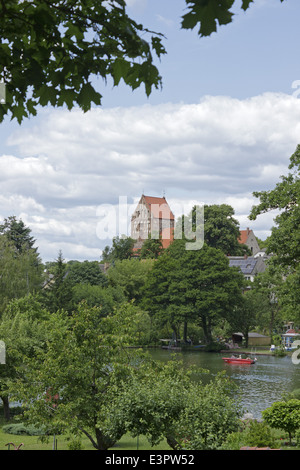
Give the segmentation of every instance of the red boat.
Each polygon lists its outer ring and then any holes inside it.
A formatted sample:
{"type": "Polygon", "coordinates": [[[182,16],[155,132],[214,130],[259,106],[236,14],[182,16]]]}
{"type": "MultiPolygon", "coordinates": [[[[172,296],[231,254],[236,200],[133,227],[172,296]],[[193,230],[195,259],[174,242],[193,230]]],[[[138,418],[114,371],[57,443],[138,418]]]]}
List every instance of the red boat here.
{"type": "Polygon", "coordinates": [[[222,357],[223,361],[227,363],[238,364],[253,364],[256,362],[256,358],[253,359],[249,358],[231,357],[222,357]]]}

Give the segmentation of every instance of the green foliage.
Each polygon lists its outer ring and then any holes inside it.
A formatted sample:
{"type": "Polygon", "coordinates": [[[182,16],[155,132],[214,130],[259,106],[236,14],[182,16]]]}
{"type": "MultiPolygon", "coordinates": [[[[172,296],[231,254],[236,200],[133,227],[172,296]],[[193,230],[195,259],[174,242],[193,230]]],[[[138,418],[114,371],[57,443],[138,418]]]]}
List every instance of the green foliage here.
{"type": "Polygon", "coordinates": [[[249,423],[250,424],[248,429],[246,433],[246,438],[245,445],[253,447],[269,447],[271,448],[275,446],[275,438],[272,432],[270,427],[264,422],[259,422],[255,420],[249,423]]]}
{"type": "Polygon", "coordinates": [[[208,246],[220,249],[225,255],[240,256],[246,254],[250,255],[252,253],[247,246],[239,243],[240,231],[238,222],[234,217],[234,210],[230,205],[224,204],[219,205],[204,205],[204,224],[205,228],[204,235],[204,240],[208,246]]]}
{"type": "Polygon", "coordinates": [[[12,0],[0,3],[0,25],[2,40],[0,46],[0,76],[6,84],[6,104],[2,105],[0,111],[0,122],[8,112],[21,123],[22,119],[31,115],[36,115],[38,106],[65,106],[69,109],[77,105],[85,112],[90,109],[92,102],[100,106],[102,97],[92,84],[92,77],[101,77],[105,82],[108,77],[112,78],[116,87],[122,78],[128,86],[135,89],[144,83],[147,96],[154,85],[157,89],[161,84],[161,78],[153,61],[153,53],[159,57],[166,52],[161,42],[162,36],[149,31],[129,17],[126,12],[126,4],[124,0],[100,1],[82,0],[75,2],[68,0],[62,2],[58,0],[25,1],[12,0]],[[146,41],[147,35],[151,36],[149,42],[146,41]]]}
{"type": "Polygon", "coordinates": [[[215,449],[228,433],[237,428],[238,417],[240,413],[239,406],[231,396],[232,386],[224,376],[213,377],[211,383],[203,385],[200,380],[196,382],[192,380],[192,374],[196,374],[199,380],[199,373],[206,372],[192,369],[186,372],[181,363],[173,359],[166,364],[155,364],[149,369],[144,370],[145,374],[135,378],[129,383],[120,396],[113,420],[114,426],[119,426],[125,422],[127,431],[134,437],[145,434],[151,445],[156,445],[165,438],[172,449],[215,449]]]}
{"type": "MultiPolygon", "coordinates": [[[[114,86],[118,86],[121,80],[133,90],[144,84],[147,97],[153,89],[161,87],[162,80],[154,60],[155,56],[159,58],[167,52],[162,43],[163,35],[150,30],[129,17],[127,13],[125,0],[98,1],[82,0],[75,2],[71,0],[33,0],[12,0],[0,2],[0,26],[2,40],[0,46],[0,77],[6,85],[6,103],[0,107],[0,123],[8,113],[20,123],[24,118],[37,114],[38,106],[65,106],[69,109],[76,105],[86,113],[93,103],[101,105],[102,95],[93,86],[93,78],[112,79],[114,86]]],[[[217,24],[224,25],[232,22],[234,15],[231,9],[235,5],[235,0],[185,0],[188,12],[183,15],[181,25],[182,29],[193,29],[199,25],[199,36],[208,36],[217,30],[217,24]]],[[[246,12],[253,0],[242,0],[241,8],[246,12]]]]}
{"type": "Polygon", "coordinates": [[[283,400],[288,401],[291,399],[295,399],[300,400],[300,388],[296,388],[298,389],[295,389],[290,392],[284,392],[282,398],[283,400]]]}
{"type": "Polygon", "coordinates": [[[151,259],[144,260],[132,259],[123,259],[115,262],[108,270],[107,275],[109,283],[113,286],[121,288],[127,300],[131,300],[135,299],[138,303],[142,297],[142,289],[146,282],[148,274],[152,269],[155,261],[151,259]]]}
{"type": "Polygon", "coordinates": [[[113,312],[115,308],[126,300],[125,296],[121,287],[117,286],[116,287],[110,286],[104,287],[96,285],[85,284],[76,284],[72,289],[72,298],[73,308],[75,309],[77,305],[83,301],[90,307],[101,307],[101,315],[106,316],[113,312]]]}
{"type": "Polygon", "coordinates": [[[299,231],[300,217],[300,181],[299,177],[300,171],[300,145],[298,145],[295,152],[290,158],[290,162],[289,169],[294,171],[285,176],[281,176],[281,182],[277,183],[274,189],[269,191],[253,192],[254,196],[260,200],[259,204],[253,207],[249,217],[251,220],[255,220],[259,215],[275,209],[280,210],[280,214],[275,217],[275,225],[272,229],[271,235],[268,240],[268,251],[276,254],[275,260],[280,265],[285,267],[289,273],[290,269],[299,266],[300,260],[300,235],[299,231]]]}
{"type": "Polygon", "coordinates": [[[110,316],[102,318],[100,308],[89,308],[83,303],[68,317],[63,310],[50,315],[47,325],[47,346],[32,358],[25,357],[22,367],[26,372],[26,380],[21,379],[12,385],[13,398],[21,401],[26,407],[25,417],[32,423],[41,426],[47,426],[50,432],[67,431],[76,434],[80,430],[88,437],[95,448],[101,450],[109,449],[122,435],[125,429],[121,428],[112,433],[110,412],[114,416],[114,407],[115,401],[132,375],[138,372],[136,367],[139,363],[139,351],[124,348],[129,342],[134,326],[133,317],[136,310],[130,305],[124,306],[110,316]]]}
{"type": "Polygon", "coordinates": [[[209,246],[220,250],[226,255],[236,256],[251,255],[251,251],[246,245],[239,243],[240,231],[238,222],[234,217],[234,209],[228,204],[215,205],[194,206],[190,213],[186,216],[182,216],[176,224],[176,238],[180,238],[181,232],[185,233],[185,238],[192,238],[194,232],[198,231],[199,235],[203,237],[203,241],[209,246]],[[202,234],[201,225],[203,224],[205,228],[202,234]],[[191,234],[186,233],[192,230],[191,234]]]}
{"type": "Polygon", "coordinates": [[[226,318],[240,300],[241,296],[241,291],[244,281],[242,274],[229,266],[228,260],[220,250],[205,245],[199,250],[185,250],[185,240],[175,240],[155,262],[153,268],[149,273],[143,292],[143,306],[152,315],[160,319],[162,323],[169,323],[178,338],[178,326],[183,323],[195,322],[203,328],[206,341],[211,342],[211,329],[220,318],[226,318]]]}
{"type": "MultiPolygon", "coordinates": [[[[234,14],[231,10],[235,3],[235,0],[185,0],[188,7],[189,12],[183,16],[182,24],[182,28],[189,29],[194,29],[199,23],[200,27],[198,32],[199,36],[208,36],[217,31],[217,24],[224,25],[231,23],[233,20],[234,14]]],[[[241,8],[246,11],[254,0],[242,0],[241,8]]],[[[282,2],[285,0],[279,0],[282,2]]]]}
{"type": "Polygon", "coordinates": [[[43,291],[44,296],[44,302],[46,306],[51,312],[55,312],[58,310],[63,309],[68,312],[71,312],[73,306],[72,303],[72,285],[68,278],[67,265],[64,259],[61,251],[59,251],[58,257],[54,266],[53,273],[53,277],[49,279],[43,291]]]}
{"type": "Polygon", "coordinates": [[[281,429],[285,431],[289,434],[290,440],[295,431],[300,428],[300,400],[294,399],[287,400],[289,401],[274,402],[271,407],[265,409],[262,413],[263,418],[270,427],[275,428],[281,429]]]}
{"type": "Polygon", "coordinates": [[[80,439],[78,438],[72,438],[68,444],[68,450],[74,451],[75,450],[83,450],[84,448],[84,447],[80,439]]]}
{"type": "Polygon", "coordinates": [[[19,253],[26,251],[24,250],[29,250],[34,248],[35,241],[31,234],[31,229],[25,226],[24,222],[20,219],[19,221],[15,216],[11,216],[4,219],[4,223],[0,225],[0,233],[6,236],[9,241],[12,242],[15,247],[19,253]]]}
{"type": "Polygon", "coordinates": [[[5,309],[5,308],[11,300],[23,297],[24,295],[40,291],[42,286],[42,267],[37,254],[34,249],[30,248],[17,251],[13,241],[9,240],[5,233],[4,235],[0,235],[0,270],[1,274],[0,281],[0,315],[5,309]]]}
{"type": "Polygon", "coordinates": [[[4,403],[4,413],[7,419],[9,418],[9,387],[22,377],[26,376],[26,370],[24,366],[25,361],[33,357],[45,347],[47,335],[47,320],[49,316],[38,299],[31,295],[12,301],[4,312],[0,324],[0,339],[5,342],[6,352],[5,364],[0,366],[0,396],[4,403]]]}
{"type": "Polygon", "coordinates": [[[233,384],[221,374],[208,384],[201,387],[195,386],[188,395],[186,404],[181,414],[180,414],[176,428],[180,448],[194,450],[212,450],[217,449],[226,438],[228,434],[238,429],[238,419],[241,415],[241,409],[239,405],[232,395],[233,384]]]}
{"type": "Polygon", "coordinates": [[[81,262],[77,261],[68,262],[66,266],[66,273],[68,278],[68,282],[73,286],[77,284],[88,284],[93,286],[97,285],[98,287],[99,285],[103,286],[107,284],[107,278],[100,269],[100,264],[96,261],[85,261],[81,262]]]}
{"type": "Polygon", "coordinates": [[[157,259],[159,255],[161,255],[163,251],[163,246],[162,242],[161,237],[157,238],[152,238],[152,235],[149,235],[149,238],[144,242],[140,251],[139,256],[142,259],[157,259]]]}
{"type": "Polygon", "coordinates": [[[273,356],[278,357],[285,357],[287,354],[286,349],[285,351],[284,346],[280,345],[282,346],[276,348],[272,353],[273,356]]]}
{"type": "Polygon", "coordinates": [[[249,331],[258,325],[258,320],[265,312],[268,306],[268,300],[260,293],[255,290],[251,289],[245,292],[236,308],[231,311],[227,318],[233,330],[242,332],[245,338],[246,345],[244,346],[248,347],[248,339],[249,331]]]}
{"type": "Polygon", "coordinates": [[[133,249],[135,240],[129,237],[124,236],[120,237],[113,237],[112,245],[111,247],[107,246],[104,249],[102,255],[102,260],[105,262],[113,263],[117,261],[125,260],[133,257],[133,249]]]}
{"type": "Polygon", "coordinates": [[[4,425],[2,428],[3,432],[7,433],[8,434],[19,435],[40,436],[44,435],[45,433],[45,428],[37,428],[33,425],[26,425],[23,423],[9,423],[11,424],[4,425]]]}
{"type": "Polygon", "coordinates": [[[276,448],[277,446],[275,437],[270,427],[264,422],[259,422],[255,420],[250,422],[248,426],[245,429],[229,434],[226,439],[222,444],[220,448],[223,450],[238,450],[242,447],[248,446],[251,447],[265,447],[276,448]]]}

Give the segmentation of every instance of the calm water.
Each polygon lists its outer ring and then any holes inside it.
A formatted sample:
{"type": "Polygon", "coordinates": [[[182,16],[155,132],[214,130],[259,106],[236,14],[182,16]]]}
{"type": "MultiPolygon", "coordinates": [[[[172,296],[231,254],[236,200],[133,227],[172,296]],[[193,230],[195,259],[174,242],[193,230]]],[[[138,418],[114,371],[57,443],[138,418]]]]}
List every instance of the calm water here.
{"type": "MultiPolygon", "coordinates": [[[[257,418],[261,418],[261,411],[268,407],[275,401],[281,400],[283,392],[288,392],[300,387],[300,365],[293,364],[291,357],[278,358],[270,356],[257,356],[257,362],[252,365],[242,365],[226,364],[222,359],[223,356],[228,356],[228,354],[208,353],[196,351],[194,352],[176,352],[176,358],[183,361],[185,366],[196,365],[201,368],[209,370],[212,375],[225,370],[227,376],[231,378],[238,387],[236,395],[241,401],[243,407],[247,412],[251,413],[257,418]]],[[[156,360],[166,361],[170,360],[174,352],[160,349],[151,350],[151,354],[156,360]]]]}

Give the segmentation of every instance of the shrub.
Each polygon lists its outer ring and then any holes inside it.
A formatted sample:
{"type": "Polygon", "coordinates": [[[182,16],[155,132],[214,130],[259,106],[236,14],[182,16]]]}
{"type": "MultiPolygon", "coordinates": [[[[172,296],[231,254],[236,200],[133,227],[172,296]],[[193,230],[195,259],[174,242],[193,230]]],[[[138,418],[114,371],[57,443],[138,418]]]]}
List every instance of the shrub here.
{"type": "Polygon", "coordinates": [[[84,446],[82,444],[80,439],[78,438],[72,438],[68,444],[68,450],[73,450],[71,451],[78,450],[83,450],[84,448],[84,446]]]}
{"type": "Polygon", "coordinates": [[[19,435],[40,436],[45,434],[45,430],[40,428],[37,428],[32,425],[25,425],[22,423],[12,423],[10,424],[4,425],[2,428],[3,432],[7,433],[8,434],[19,435]]]}
{"type": "Polygon", "coordinates": [[[251,447],[274,447],[275,443],[275,439],[272,432],[270,427],[264,422],[259,422],[255,420],[250,423],[249,429],[247,431],[247,444],[251,447]]]}
{"type": "Polygon", "coordinates": [[[274,448],[275,446],[276,440],[272,433],[271,428],[264,422],[259,422],[255,420],[250,422],[248,426],[243,431],[239,432],[235,432],[230,434],[222,445],[221,450],[239,450],[242,446],[257,447],[267,447],[274,448]]]}
{"type": "Polygon", "coordinates": [[[262,412],[263,417],[267,424],[273,428],[281,429],[285,431],[289,434],[290,444],[292,436],[300,427],[300,400],[294,399],[287,400],[289,401],[274,402],[271,407],[268,408],[262,412]]]}

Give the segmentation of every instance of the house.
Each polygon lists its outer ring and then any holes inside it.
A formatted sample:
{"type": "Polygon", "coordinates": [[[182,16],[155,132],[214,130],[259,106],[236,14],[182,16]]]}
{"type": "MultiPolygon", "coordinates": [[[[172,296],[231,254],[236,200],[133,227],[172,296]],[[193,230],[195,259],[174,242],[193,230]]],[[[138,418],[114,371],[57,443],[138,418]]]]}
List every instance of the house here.
{"type": "Polygon", "coordinates": [[[136,250],[140,249],[145,240],[147,240],[150,236],[157,239],[161,236],[163,247],[166,248],[171,244],[174,238],[174,232],[175,218],[165,198],[166,197],[157,197],[142,195],[138,204],[131,218],[131,238],[135,239],[136,241],[134,248],[136,250]]]}
{"type": "Polygon", "coordinates": [[[252,230],[248,228],[245,230],[241,230],[240,232],[240,236],[238,240],[240,244],[244,244],[249,247],[253,256],[257,254],[257,253],[261,251],[256,238],[252,230]]]}
{"type": "MultiPolygon", "coordinates": [[[[254,332],[249,332],[248,335],[248,346],[269,346],[271,343],[271,338],[272,337],[261,334],[254,332]]],[[[244,338],[244,337],[243,333],[239,332],[237,332],[232,334],[232,340],[233,344],[237,344],[237,345],[241,344],[244,338]]]]}
{"type": "Polygon", "coordinates": [[[282,343],[285,349],[288,350],[296,349],[299,344],[300,334],[298,331],[297,333],[295,329],[288,329],[285,333],[281,335],[282,339],[282,343]],[[298,341],[294,344],[292,344],[296,341],[298,341]]]}
{"type": "Polygon", "coordinates": [[[263,257],[249,257],[247,255],[243,256],[228,256],[229,262],[229,266],[232,267],[234,266],[239,268],[243,274],[246,280],[253,281],[255,276],[259,273],[265,271],[266,265],[265,261],[263,257]]]}

